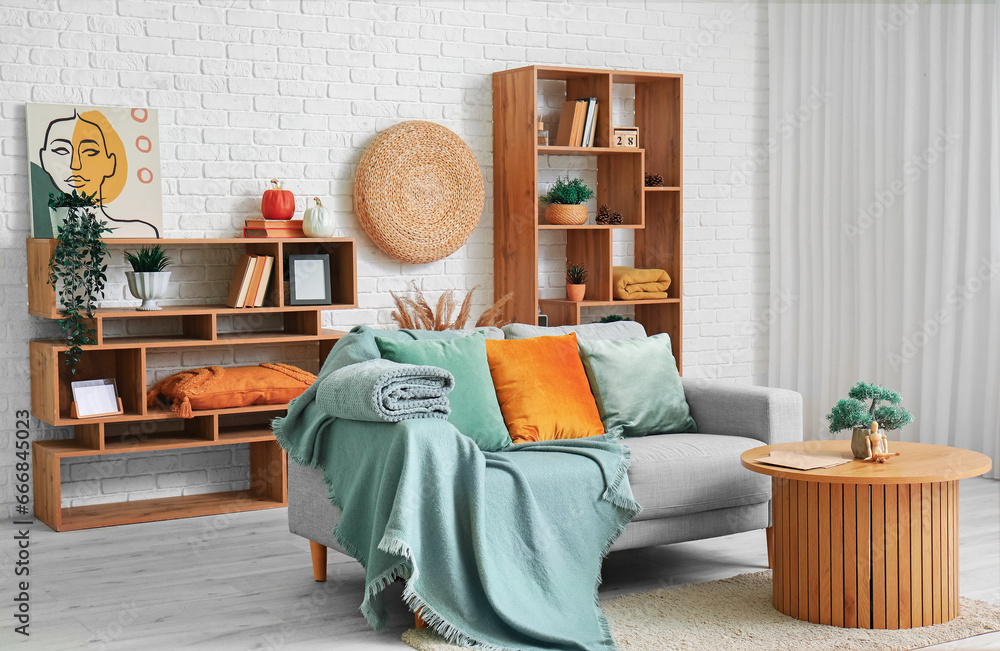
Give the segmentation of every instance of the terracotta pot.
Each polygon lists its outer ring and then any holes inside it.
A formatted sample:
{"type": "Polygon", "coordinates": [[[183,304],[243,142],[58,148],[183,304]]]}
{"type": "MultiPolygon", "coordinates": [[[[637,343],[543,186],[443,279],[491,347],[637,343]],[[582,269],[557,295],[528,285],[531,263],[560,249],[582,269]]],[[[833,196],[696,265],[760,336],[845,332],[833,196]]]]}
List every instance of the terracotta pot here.
{"type": "Polygon", "coordinates": [[[869,428],[854,428],[852,433],[851,444],[851,449],[854,457],[858,459],[865,459],[868,455],[866,443],[866,439],[870,432],[869,428]]]}
{"type": "Polygon", "coordinates": [[[563,225],[578,225],[586,223],[588,218],[588,212],[586,206],[579,204],[572,205],[564,204],[550,204],[546,209],[545,215],[546,219],[550,224],[563,225]]]}
{"type": "Polygon", "coordinates": [[[582,301],[584,298],[586,288],[586,284],[571,284],[567,283],[566,290],[568,300],[573,301],[582,301]]]}

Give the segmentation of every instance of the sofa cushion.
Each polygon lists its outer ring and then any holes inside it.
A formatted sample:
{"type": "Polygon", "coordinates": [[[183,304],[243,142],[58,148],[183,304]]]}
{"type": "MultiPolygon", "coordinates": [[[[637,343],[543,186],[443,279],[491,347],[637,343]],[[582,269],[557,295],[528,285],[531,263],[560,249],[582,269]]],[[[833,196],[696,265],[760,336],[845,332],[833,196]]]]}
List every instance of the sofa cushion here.
{"type": "Polygon", "coordinates": [[[629,437],[678,432],[694,432],[698,430],[690,414],[668,334],[664,333],[645,338],[603,339],[582,339],[578,342],[583,363],[607,433],[629,437]]]}
{"type": "Polygon", "coordinates": [[[589,437],[604,434],[604,428],[580,358],[575,334],[561,336],[539,337],[522,340],[486,341],[487,357],[501,411],[513,443],[589,437]]]}
{"type": "Polygon", "coordinates": [[[482,450],[497,451],[511,444],[511,440],[500,410],[487,359],[484,333],[474,333],[466,337],[437,340],[398,341],[375,337],[382,358],[404,364],[427,365],[447,369],[455,378],[455,388],[448,397],[451,410],[448,420],[461,432],[474,440],[482,450]]]}
{"type": "Polygon", "coordinates": [[[507,340],[524,339],[542,336],[555,336],[576,333],[578,339],[607,339],[640,338],[647,336],[645,330],[641,323],[634,321],[617,321],[619,322],[585,324],[574,326],[543,327],[518,323],[512,323],[504,326],[502,330],[507,340]]]}
{"type": "Polygon", "coordinates": [[[741,467],[740,454],[762,444],[760,440],[743,437],[699,433],[695,434],[666,434],[621,440],[631,451],[631,463],[628,474],[634,496],[643,509],[634,520],[639,521],[766,502],[770,497],[770,478],[741,467]]]}

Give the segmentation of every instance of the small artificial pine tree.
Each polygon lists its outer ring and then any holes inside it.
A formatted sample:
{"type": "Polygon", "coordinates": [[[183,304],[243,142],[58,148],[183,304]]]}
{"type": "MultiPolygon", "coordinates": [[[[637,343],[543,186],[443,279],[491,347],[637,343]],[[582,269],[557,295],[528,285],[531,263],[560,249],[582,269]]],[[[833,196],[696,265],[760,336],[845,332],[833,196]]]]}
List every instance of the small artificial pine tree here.
{"type": "Polygon", "coordinates": [[[827,417],[830,422],[830,432],[834,433],[845,429],[868,428],[873,421],[878,423],[880,429],[891,430],[898,429],[913,422],[912,413],[900,406],[901,396],[896,392],[876,384],[858,382],[849,392],[849,398],[839,400],[827,417]],[[871,404],[866,408],[864,400],[871,400],[871,404]],[[879,405],[880,400],[892,403],[879,405]]]}

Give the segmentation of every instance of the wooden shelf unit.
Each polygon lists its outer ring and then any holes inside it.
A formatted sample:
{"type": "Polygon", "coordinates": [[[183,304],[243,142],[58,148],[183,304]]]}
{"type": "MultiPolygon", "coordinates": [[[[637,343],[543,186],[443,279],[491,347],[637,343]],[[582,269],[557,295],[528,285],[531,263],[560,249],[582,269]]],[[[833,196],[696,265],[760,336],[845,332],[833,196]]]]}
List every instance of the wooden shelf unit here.
{"type": "Polygon", "coordinates": [[[494,169],[494,296],[515,292],[505,311],[506,319],[536,325],[540,306],[552,325],[579,325],[583,310],[590,306],[635,305],[635,319],[643,324],[649,334],[669,333],[679,369],[682,363],[682,106],[683,75],[540,66],[530,66],[493,73],[494,169]],[[596,205],[606,204],[623,215],[623,224],[612,226],[590,223],[578,226],[558,226],[547,224],[539,210],[538,157],[551,155],[596,157],[597,165],[596,205]],[[566,100],[596,96],[599,107],[594,147],[563,147],[537,144],[539,81],[565,81],[566,100]],[[584,301],[539,299],[538,274],[539,231],[566,230],[566,259],[586,265],[590,274],[584,301]],[[634,230],[635,246],[634,267],[666,269],[672,280],[667,299],[644,301],[612,300],[613,232],[617,228],[634,230]],[[609,147],[612,140],[614,86],[619,83],[634,87],[635,125],[639,130],[639,149],[609,147]],[[663,175],[664,187],[643,187],[646,170],[663,175]]]}
{"type": "MultiPolygon", "coordinates": [[[[346,332],[321,327],[321,312],[330,309],[357,308],[356,241],[352,238],[227,238],[223,239],[108,239],[110,245],[137,246],[159,244],[169,251],[171,246],[234,248],[233,261],[242,253],[274,256],[276,261],[264,308],[230,308],[222,304],[165,306],[159,311],[138,311],[133,308],[106,308],[95,310],[96,345],[86,346],[74,376],[63,362],[68,348],[64,339],[30,341],[32,415],[54,426],[74,426],[74,438],[33,442],[35,515],[56,531],[62,531],[287,506],[286,459],[270,428],[270,420],[285,413],[287,404],[196,411],[194,418],[182,419],[163,407],[146,407],[147,352],[152,350],[274,345],[315,341],[320,366],[333,346],[346,332]],[[60,463],[63,458],[111,455],[246,443],[250,451],[250,490],[151,499],[108,504],[62,508],[60,463]],[[329,253],[333,304],[329,305],[292,306],[285,303],[283,261],[288,254],[329,253]],[[90,419],[74,419],[69,415],[72,402],[71,381],[115,377],[125,413],[90,419]],[[181,333],[111,336],[105,333],[104,322],[135,318],[181,321],[181,333]],[[266,329],[219,332],[218,317],[262,314],[281,315],[281,330],[276,330],[273,318],[266,329]]],[[[48,262],[55,247],[55,239],[27,239],[29,314],[45,318],[59,319],[55,288],[47,283],[48,262]]]]}

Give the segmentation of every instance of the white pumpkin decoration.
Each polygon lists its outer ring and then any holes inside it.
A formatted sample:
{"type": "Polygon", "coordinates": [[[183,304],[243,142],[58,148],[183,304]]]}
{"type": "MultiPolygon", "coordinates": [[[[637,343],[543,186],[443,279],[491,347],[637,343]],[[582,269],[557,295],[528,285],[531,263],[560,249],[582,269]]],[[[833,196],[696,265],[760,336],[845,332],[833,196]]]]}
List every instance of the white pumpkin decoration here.
{"type": "Polygon", "coordinates": [[[306,236],[311,237],[333,237],[336,229],[334,219],[334,212],[329,208],[324,206],[318,197],[314,197],[315,205],[305,210],[304,215],[302,228],[306,236]]]}

